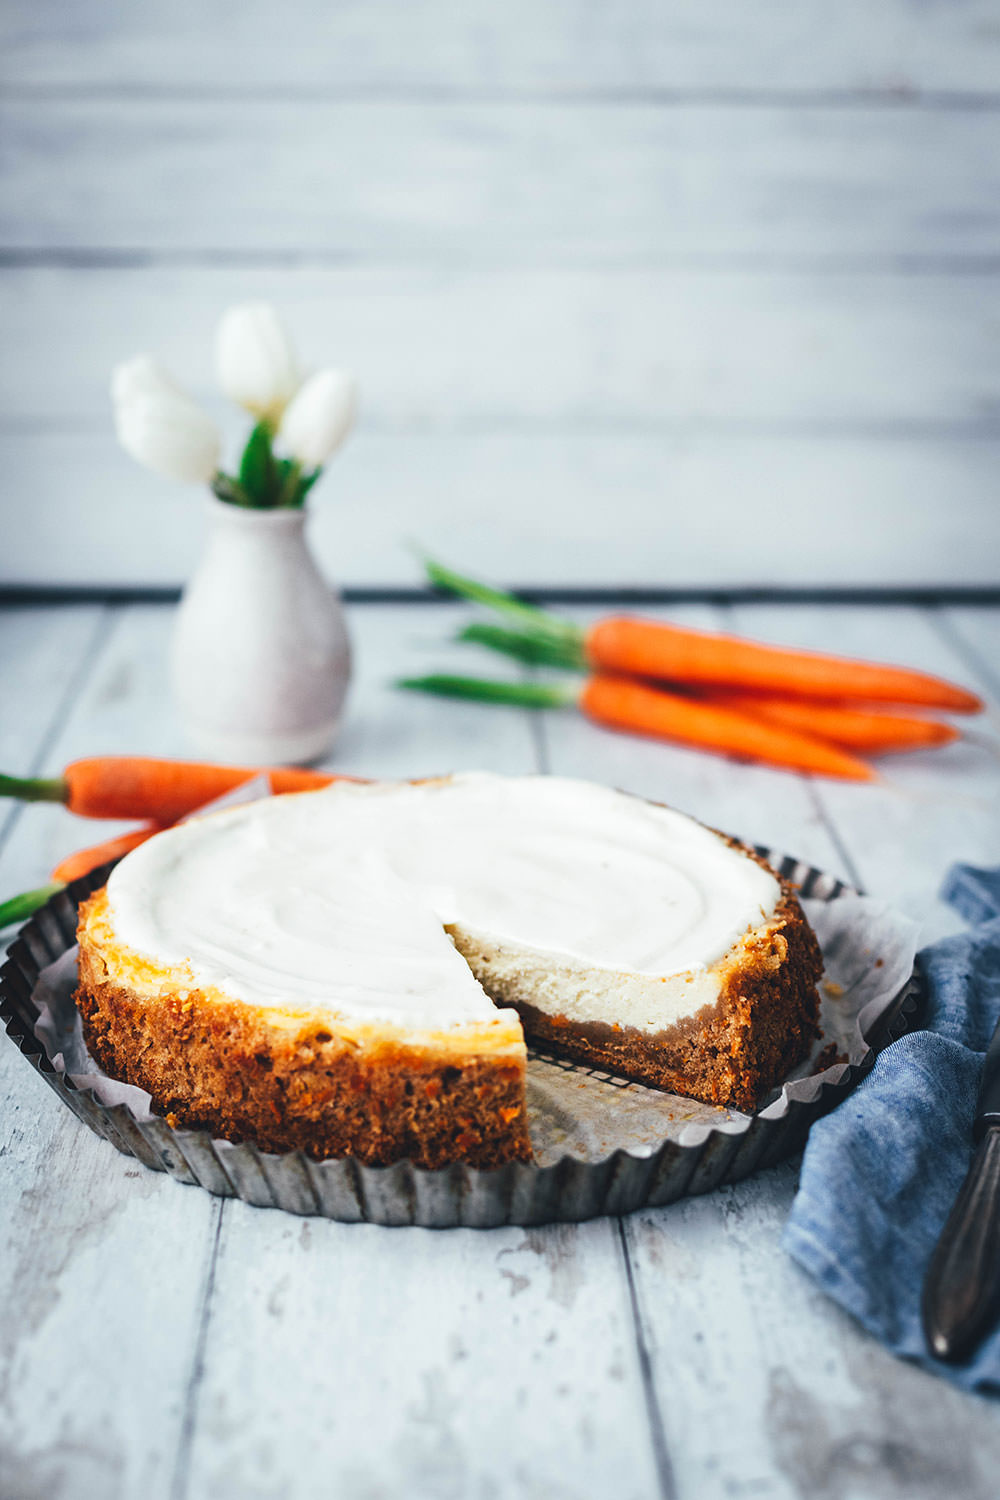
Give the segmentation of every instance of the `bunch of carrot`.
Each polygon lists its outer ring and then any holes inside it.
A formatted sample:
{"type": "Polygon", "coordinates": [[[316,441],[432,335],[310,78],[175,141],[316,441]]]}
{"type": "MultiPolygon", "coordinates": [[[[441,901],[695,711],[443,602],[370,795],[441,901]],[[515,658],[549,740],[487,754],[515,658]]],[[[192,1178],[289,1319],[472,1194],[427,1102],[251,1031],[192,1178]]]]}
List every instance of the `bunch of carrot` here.
{"type": "Polygon", "coordinates": [[[921,672],[813,652],[765,645],[736,637],[627,616],[606,617],[585,630],[506,593],[427,561],[427,576],[435,586],[488,607],[504,622],[476,622],[465,627],[458,636],[527,664],[586,673],[582,689],[559,684],[517,683],[442,674],[400,680],[398,686],[448,696],[538,708],[574,705],[599,724],[789,769],[857,781],[875,780],[874,770],[862,756],[944,745],[958,737],[958,729],[941,719],[894,711],[900,707],[973,714],[983,708],[981,700],[966,689],[921,672]]]}
{"type": "Polygon", "coordinates": [[[25,918],[59,889],[104,864],[123,856],[153,835],[259,775],[267,775],[273,793],[315,790],[339,779],[354,779],[306,769],[233,767],[132,756],[100,756],[74,761],[59,778],[19,778],[0,774],[0,795],[27,801],[59,802],[79,816],[96,819],[140,819],[140,826],[67,857],[54,868],[51,883],[0,904],[0,930],[25,918]]]}

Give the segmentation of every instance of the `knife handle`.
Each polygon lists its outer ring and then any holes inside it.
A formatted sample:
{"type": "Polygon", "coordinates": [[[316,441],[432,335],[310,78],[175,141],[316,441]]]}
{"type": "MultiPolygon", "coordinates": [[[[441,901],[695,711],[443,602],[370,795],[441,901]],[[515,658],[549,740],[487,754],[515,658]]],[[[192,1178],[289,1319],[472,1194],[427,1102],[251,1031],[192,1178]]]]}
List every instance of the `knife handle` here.
{"type": "Polygon", "coordinates": [[[986,1051],[974,1116],[973,1136],[976,1141],[980,1140],[985,1131],[994,1126],[1000,1125],[1000,1025],[998,1025],[986,1051]]]}
{"type": "Polygon", "coordinates": [[[1000,1124],[990,1124],[983,1135],[970,1168],[935,1249],[925,1278],[921,1306],[924,1333],[930,1351],[939,1359],[954,1363],[965,1361],[1000,1316],[1000,1124]]]}

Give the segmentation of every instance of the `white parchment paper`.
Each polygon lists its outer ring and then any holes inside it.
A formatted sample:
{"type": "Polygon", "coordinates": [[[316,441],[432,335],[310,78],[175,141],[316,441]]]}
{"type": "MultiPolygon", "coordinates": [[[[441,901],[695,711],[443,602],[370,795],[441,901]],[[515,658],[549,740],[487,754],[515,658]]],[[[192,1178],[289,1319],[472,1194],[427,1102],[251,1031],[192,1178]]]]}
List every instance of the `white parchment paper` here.
{"type": "MultiPolygon", "coordinates": [[[[767,1118],[781,1118],[790,1099],[814,1099],[824,1079],[839,1081],[849,1064],[862,1061],[868,1049],[865,1037],[911,976],[916,950],[917,926],[879,901],[845,894],[832,902],[803,900],[802,906],[820,942],[826,970],[820,987],[822,1036],[809,1059],[790,1075],[777,1098],[760,1112],[767,1118]],[[847,1060],[829,1063],[830,1044],[847,1060]]],[[[749,1127],[751,1116],[670,1095],[577,1064],[531,1055],[527,1072],[527,1095],[532,1141],[539,1166],[549,1166],[566,1154],[596,1162],[621,1147],[641,1156],[651,1154],[668,1138],[684,1145],[699,1145],[711,1129],[740,1133],[749,1127]]],[[[140,1120],[151,1117],[151,1097],[141,1089],[111,1079],[101,1072],[87,1051],[73,998],[77,957],[75,948],[41,973],[33,997],[40,1015],[35,1031],[54,1067],[70,1076],[76,1086],[92,1088],[105,1105],[125,1103],[140,1120]]]]}

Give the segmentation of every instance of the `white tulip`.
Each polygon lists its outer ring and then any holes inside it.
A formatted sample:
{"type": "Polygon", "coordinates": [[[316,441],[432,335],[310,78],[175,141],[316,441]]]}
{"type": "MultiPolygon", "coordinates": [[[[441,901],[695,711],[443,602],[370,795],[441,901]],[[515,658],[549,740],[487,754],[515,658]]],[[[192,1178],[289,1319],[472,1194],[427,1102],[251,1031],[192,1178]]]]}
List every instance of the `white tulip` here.
{"type": "Polygon", "coordinates": [[[111,378],[111,395],[113,404],[117,407],[135,396],[144,395],[157,395],[164,392],[175,396],[184,394],[163,367],[149,355],[141,354],[115,366],[111,378]]]}
{"type": "Polygon", "coordinates": [[[221,319],[216,336],[216,371],[221,388],[232,400],[258,417],[275,424],[299,386],[301,378],[293,346],[287,332],[272,305],[264,302],[239,304],[228,309],[221,319]]]}
{"type": "Polygon", "coordinates": [[[357,387],[353,376],[335,369],[324,369],[307,379],[285,411],[279,434],[282,447],[308,471],[322,466],[345,439],[354,421],[357,401],[357,387]]]}
{"type": "Polygon", "coordinates": [[[167,477],[187,482],[209,481],[218,468],[222,436],[213,420],[182,392],[167,384],[134,389],[115,404],[114,415],[118,439],[125,451],[142,465],[167,477]]]}

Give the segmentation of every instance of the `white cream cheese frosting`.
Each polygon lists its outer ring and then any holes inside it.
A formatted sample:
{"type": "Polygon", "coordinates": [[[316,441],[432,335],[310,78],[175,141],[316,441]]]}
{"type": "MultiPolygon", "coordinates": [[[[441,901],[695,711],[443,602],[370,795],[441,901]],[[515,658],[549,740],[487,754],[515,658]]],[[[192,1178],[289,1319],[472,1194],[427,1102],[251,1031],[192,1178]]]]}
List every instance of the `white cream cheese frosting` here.
{"type": "Polygon", "coordinates": [[[692,819],[595,784],[550,776],[505,777],[476,772],[427,783],[335,784],[323,791],[268,799],[197,819],[155,837],[115,867],[107,892],[117,941],[162,966],[184,966],[194,981],[256,1006],[320,1010],[353,1019],[436,1029],[489,1020],[496,1010],[444,930],[452,924],[485,940],[551,954],[558,963],[662,980],[685,975],[685,984],[660,989],[670,1012],[638,1023],[659,1026],[704,1003],[709,991],[697,980],[749,930],[772,916],[781,891],[775,877],[692,819]]]}

